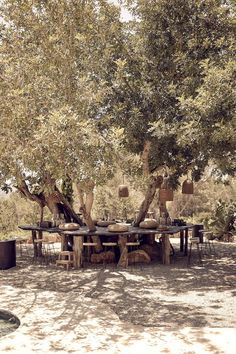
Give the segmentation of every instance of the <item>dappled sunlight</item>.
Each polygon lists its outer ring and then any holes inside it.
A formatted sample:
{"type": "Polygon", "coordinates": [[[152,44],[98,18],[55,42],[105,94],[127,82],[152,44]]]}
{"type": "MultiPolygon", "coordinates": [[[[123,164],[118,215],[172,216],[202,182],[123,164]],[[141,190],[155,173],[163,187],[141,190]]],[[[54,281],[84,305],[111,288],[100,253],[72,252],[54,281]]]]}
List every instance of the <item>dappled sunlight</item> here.
{"type": "MultiPolygon", "coordinates": [[[[235,244],[225,247],[218,244],[218,251],[221,246],[221,256],[205,258],[203,266],[199,266],[195,257],[191,266],[187,268],[183,257],[168,267],[155,263],[148,266],[139,265],[125,269],[118,269],[115,265],[103,266],[88,266],[79,270],[66,271],[53,265],[45,265],[31,264],[29,259],[19,259],[15,268],[0,272],[1,286],[1,303],[20,318],[22,324],[15,334],[11,334],[9,338],[17,338],[12,336],[19,336],[19,343],[24,343],[27,337],[26,348],[32,348],[47,353],[48,349],[61,352],[68,349],[65,343],[69,343],[69,352],[92,353],[136,353],[141,347],[144,352],[153,353],[162,353],[184,353],[187,345],[188,352],[200,353],[204,352],[217,353],[217,348],[221,348],[221,344],[215,341],[216,332],[219,338],[224,328],[236,327],[236,308],[233,299],[236,294],[236,271],[229,261],[234,262],[230,252],[236,248],[235,244]],[[215,333],[210,329],[215,327],[215,333]]],[[[11,340],[5,337],[1,345],[12,347],[11,340]]]]}

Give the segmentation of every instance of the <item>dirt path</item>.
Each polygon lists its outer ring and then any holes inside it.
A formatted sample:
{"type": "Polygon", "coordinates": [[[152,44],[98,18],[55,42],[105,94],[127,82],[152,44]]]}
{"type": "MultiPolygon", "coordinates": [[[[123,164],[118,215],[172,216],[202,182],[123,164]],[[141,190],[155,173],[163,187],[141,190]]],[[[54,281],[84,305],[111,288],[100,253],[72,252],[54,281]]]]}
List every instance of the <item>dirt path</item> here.
{"type": "Polygon", "coordinates": [[[217,256],[205,258],[203,267],[194,262],[190,268],[186,267],[186,260],[177,254],[170,267],[154,264],[144,267],[138,266],[122,270],[112,267],[100,267],[67,272],[53,266],[48,267],[30,264],[27,259],[20,261],[16,268],[0,272],[1,293],[0,294],[1,308],[11,310],[21,319],[21,325],[17,331],[0,339],[0,352],[13,353],[46,353],[50,352],[65,353],[176,353],[234,353],[236,329],[236,244],[217,244],[217,256]]]}

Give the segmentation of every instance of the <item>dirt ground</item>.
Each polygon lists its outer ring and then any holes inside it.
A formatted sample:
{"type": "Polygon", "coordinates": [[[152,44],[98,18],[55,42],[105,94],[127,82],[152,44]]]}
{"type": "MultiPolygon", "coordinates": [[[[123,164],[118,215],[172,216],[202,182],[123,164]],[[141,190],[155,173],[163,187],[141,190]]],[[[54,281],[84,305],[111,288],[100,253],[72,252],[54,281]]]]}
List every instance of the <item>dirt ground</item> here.
{"type": "MultiPolygon", "coordinates": [[[[139,265],[120,270],[115,266],[89,266],[79,270],[66,271],[53,265],[48,266],[31,263],[31,258],[17,258],[17,267],[0,272],[0,309],[9,310],[19,317],[21,324],[16,331],[0,339],[0,353],[46,353],[50,352],[65,353],[106,353],[110,354],[127,353],[176,353],[180,354],[203,353],[219,354],[224,353],[236,353],[235,345],[236,325],[236,243],[215,243],[216,255],[205,255],[202,265],[198,263],[196,251],[193,256],[190,267],[187,267],[187,258],[176,252],[169,267],[156,263],[143,266],[139,265]]],[[[173,239],[172,242],[178,250],[178,240],[173,239]]]]}

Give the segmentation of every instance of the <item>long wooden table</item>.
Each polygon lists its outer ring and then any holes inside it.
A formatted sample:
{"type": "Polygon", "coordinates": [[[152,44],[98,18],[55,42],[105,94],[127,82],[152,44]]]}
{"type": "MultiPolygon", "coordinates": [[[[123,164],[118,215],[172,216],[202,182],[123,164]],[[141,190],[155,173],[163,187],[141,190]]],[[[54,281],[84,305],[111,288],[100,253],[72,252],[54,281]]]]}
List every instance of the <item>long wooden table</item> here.
{"type": "Polygon", "coordinates": [[[126,232],[110,232],[104,227],[97,227],[96,231],[91,232],[86,227],[82,227],[78,230],[72,231],[64,231],[63,234],[73,236],[74,245],[74,249],[76,257],[76,266],[79,267],[81,266],[82,253],[83,249],[83,236],[101,236],[105,237],[116,236],[118,239],[118,244],[122,243],[127,250],[126,242],[127,244],[127,237],[133,235],[143,236],[148,235],[161,235],[162,241],[162,263],[166,265],[170,265],[170,245],[169,236],[175,234],[180,233],[180,251],[184,251],[184,255],[187,255],[188,249],[188,230],[194,226],[192,225],[188,225],[184,226],[175,226],[171,227],[167,230],[157,229],[144,229],[142,228],[129,226],[129,230],[126,232]]]}
{"type": "Polygon", "coordinates": [[[42,252],[41,248],[42,244],[34,241],[37,239],[42,239],[43,235],[43,232],[54,233],[58,233],[62,238],[62,250],[68,236],[73,236],[73,241],[75,256],[75,264],[76,268],[80,268],[82,265],[83,239],[86,236],[99,236],[108,237],[115,236],[118,238],[118,242],[122,243],[125,249],[127,250],[127,237],[133,235],[137,235],[138,237],[148,235],[161,235],[162,241],[162,263],[166,265],[170,265],[170,245],[169,236],[179,233],[180,235],[180,251],[184,252],[184,255],[187,255],[188,249],[188,231],[195,226],[191,224],[192,225],[180,226],[171,226],[168,230],[158,229],[144,229],[142,228],[129,226],[129,230],[126,232],[111,232],[105,227],[97,227],[95,231],[89,231],[87,227],[81,227],[80,229],[73,231],[63,231],[58,228],[47,228],[34,225],[23,225],[19,226],[20,229],[25,230],[31,231],[31,235],[34,248],[34,255],[38,257],[42,256],[42,252]]]}

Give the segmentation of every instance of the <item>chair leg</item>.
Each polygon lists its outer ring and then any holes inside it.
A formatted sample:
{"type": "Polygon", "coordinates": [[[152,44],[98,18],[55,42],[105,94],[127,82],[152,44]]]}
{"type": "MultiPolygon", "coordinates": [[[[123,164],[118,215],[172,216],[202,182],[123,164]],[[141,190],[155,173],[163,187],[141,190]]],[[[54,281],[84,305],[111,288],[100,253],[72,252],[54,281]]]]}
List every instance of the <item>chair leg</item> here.
{"type": "Polygon", "coordinates": [[[201,250],[198,243],[197,244],[197,248],[198,256],[200,264],[202,264],[202,257],[201,250]]]}
{"type": "Polygon", "coordinates": [[[170,242],[170,246],[172,251],[172,256],[176,255],[175,254],[175,251],[173,246],[170,242]]]}
{"type": "Polygon", "coordinates": [[[192,250],[192,243],[190,243],[189,253],[188,256],[188,260],[187,264],[189,267],[190,263],[191,256],[192,250]]]}
{"type": "Polygon", "coordinates": [[[213,240],[211,243],[212,250],[214,255],[216,255],[216,251],[215,246],[213,240]]]}
{"type": "Polygon", "coordinates": [[[20,241],[18,245],[19,245],[20,256],[21,258],[23,254],[22,249],[22,242],[20,241]]]}

